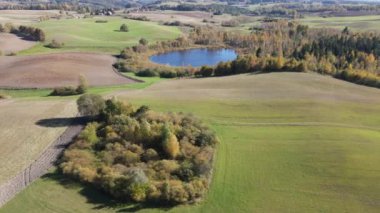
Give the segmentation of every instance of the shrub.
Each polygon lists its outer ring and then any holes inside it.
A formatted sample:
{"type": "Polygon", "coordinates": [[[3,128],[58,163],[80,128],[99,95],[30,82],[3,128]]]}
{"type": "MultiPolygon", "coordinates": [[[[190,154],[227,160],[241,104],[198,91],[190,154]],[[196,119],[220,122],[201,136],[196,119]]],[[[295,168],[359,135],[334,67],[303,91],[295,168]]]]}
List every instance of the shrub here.
{"type": "Polygon", "coordinates": [[[108,23],[108,20],[96,20],[95,23],[108,23]]]}
{"type": "Polygon", "coordinates": [[[175,78],[177,77],[177,73],[173,71],[163,71],[159,73],[159,76],[162,78],[175,78]]]}
{"type": "Polygon", "coordinates": [[[126,66],[125,62],[120,61],[115,63],[114,62],[113,67],[119,71],[120,72],[129,72],[129,71],[126,66]]]}
{"type": "Polygon", "coordinates": [[[142,37],[139,41],[139,45],[140,44],[145,46],[149,43],[147,39],[143,38],[142,37]]]}
{"type": "Polygon", "coordinates": [[[155,70],[150,69],[146,69],[144,70],[139,71],[135,74],[138,76],[143,77],[155,77],[159,75],[155,70]]]}
{"type": "Polygon", "coordinates": [[[54,39],[50,42],[50,43],[45,46],[49,48],[56,49],[63,48],[64,44],[64,43],[59,42],[54,39]]]}
{"type": "Polygon", "coordinates": [[[71,86],[65,87],[60,87],[54,88],[54,90],[49,94],[52,96],[67,96],[83,94],[86,92],[88,87],[87,81],[82,74],[79,78],[79,85],[75,88],[71,86]]]}
{"type": "Polygon", "coordinates": [[[207,66],[202,66],[199,72],[199,74],[203,77],[208,77],[212,76],[212,75],[214,71],[215,70],[211,67],[207,66]]]}
{"type": "Polygon", "coordinates": [[[71,86],[67,86],[69,87],[60,87],[54,88],[54,90],[49,94],[52,96],[67,96],[76,95],[78,94],[76,88],[71,86]]]}
{"type": "Polygon", "coordinates": [[[125,24],[123,24],[121,25],[119,30],[121,31],[119,32],[128,32],[129,30],[128,26],[125,24]]]}

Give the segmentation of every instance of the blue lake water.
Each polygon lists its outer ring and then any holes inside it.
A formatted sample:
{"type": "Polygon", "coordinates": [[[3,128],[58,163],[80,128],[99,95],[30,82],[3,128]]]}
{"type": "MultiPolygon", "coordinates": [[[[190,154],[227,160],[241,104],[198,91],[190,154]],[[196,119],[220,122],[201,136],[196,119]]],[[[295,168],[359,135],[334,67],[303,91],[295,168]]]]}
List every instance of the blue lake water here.
{"type": "Polygon", "coordinates": [[[176,66],[188,66],[199,67],[205,65],[212,66],[216,65],[220,62],[224,62],[233,60],[237,58],[237,55],[235,51],[231,49],[209,49],[204,48],[200,49],[194,49],[179,51],[174,51],[161,54],[154,55],[150,57],[150,60],[156,63],[165,65],[176,66]]]}

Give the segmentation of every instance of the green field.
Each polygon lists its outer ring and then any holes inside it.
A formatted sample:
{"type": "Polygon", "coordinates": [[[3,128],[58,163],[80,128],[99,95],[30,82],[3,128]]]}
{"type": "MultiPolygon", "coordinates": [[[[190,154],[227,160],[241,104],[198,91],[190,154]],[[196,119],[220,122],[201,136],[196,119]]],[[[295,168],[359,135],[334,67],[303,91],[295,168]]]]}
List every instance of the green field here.
{"type": "MultiPolygon", "coordinates": [[[[109,86],[105,86],[91,87],[88,89],[88,93],[97,94],[103,94],[122,90],[137,89],[142,89],[160,81],[166,80],[158,77],[137,77],[134,73],[121,73],[124,75],[140,80],[145,81],[142,83],[136,83],[121,85],[109,86]]],[[[53,89],[0,89],[0,94],[3,94],[13,98],[48,98],[46,97],[57,99],[61,99],[65,97],[49,96],[53,89]]],[[[71,96],[65,98],[73,98],[71,96]]]]}
{"type": "Polygon", "coordinates": [[[43,29],[47,35],[46,42],[49,42],[54,39],[65,44],[63,48],[59,49],[49,49],[40,44],[28,50],[21,52],[21,54],[27,54],[44,53],[61,51],[83,51],[109,53],[115,54],[120,52],[123,48],[137,44],[140,38],[145,38],[152,43],[158,41],[174,39],[181,35],[180,30],[176,27],[163,26],[153,22],[147,22],[124,19],[119,17],[97,17],[99,18],[76,19],[72,19],[50,20],[37,23],[33,26],[43,29]],[[119,32],[119,27],[125,23],[128,27],[130,32],[119,32]],[[106,23],[96,23],[95,21],[100,19],[109,21],[106,23]]]}
{"type": "Polygon", "coordinates": [[[218,146],[213,181],[207,199],[200,204],[164,209],[140,206],[118,206],[104,196],[92,188],[81,186],[53,173],[37,181],[6,205],[0,212],[133,212],[139,210],[143,212],[172,210],[171,212],[377,212],[380,207],[380,186],[377,182],[380,178],[380,107],[380,90],[356,85],[319,75],[303,73],[272,73],[257,75],[241,75],[228,77],[164,81],[143,89],[125,91],[114,93],[121,99],[126,99],[136,105],[146,104],[155,110],[193,113],[200,117],[214,129],[222,141],[218,146]]]}
{"type": "Polygon", "coordinates": [[[300,19],[298,20],[303,24],[305,24],[311,26],[309,27],[326,28],[330,28],[343,29],[347,26],[351,29],[361,31],[379,31],[380,27],[380,15],[371,15],[369,16],[358,16],[336,17],[331,17],[325,18],[317,16],[307,16],[306,18],[300,19]]]}

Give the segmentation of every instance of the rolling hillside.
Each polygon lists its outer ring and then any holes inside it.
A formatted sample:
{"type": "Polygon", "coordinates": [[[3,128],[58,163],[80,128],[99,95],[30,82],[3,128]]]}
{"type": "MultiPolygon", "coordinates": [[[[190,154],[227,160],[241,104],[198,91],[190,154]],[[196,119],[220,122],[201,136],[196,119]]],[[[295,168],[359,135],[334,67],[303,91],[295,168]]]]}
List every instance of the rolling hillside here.
{"type": "Polygon", "coordinates": [[[138,106],[144,104],[155,110],[193,113],[212,126],[221,140],[218,149],[212,186],[206,200],[198,205],[182,206],[166,209],[135,205],[118,205],[93,188],[84,187],[53,173],[37,181],[4,207],[0,212],[49,212],[53,209],[57,212],[101,212],[130,211],[155,212],[159,210],[173,212],[377,212],[379,208],[379,186],[380,168],[378,163],[380,159],[380,115],[380,90],[356,85],[324,76],[306,73],[271,73],[256,75],[241,75],[217,78],[174,80],[161,82],[145,89],[120,92],[115,95],[138,106]]]}

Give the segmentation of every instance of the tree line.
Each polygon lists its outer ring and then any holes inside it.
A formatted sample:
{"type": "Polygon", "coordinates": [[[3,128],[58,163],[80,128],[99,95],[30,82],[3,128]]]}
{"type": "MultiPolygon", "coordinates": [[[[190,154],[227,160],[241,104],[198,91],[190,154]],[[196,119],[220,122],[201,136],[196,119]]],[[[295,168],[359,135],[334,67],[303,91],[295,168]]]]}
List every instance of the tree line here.
{"type": "Polygon", "coordinates": [[[1,23],[0,26],[0,32],[10,33],[15,34],[29,40],[38,41],[45,41],[46,36],[45,35],[44,31],[38,28],[27,26],[22,25],[18,26],[15,26],[9,23],[2,25],[1,23]]]}
{"type": "Polygon", "coordinates": [[[308,26],[285,20],[273,20],[263,22],[261,26],[254,29],[248,34],[220,30],[209,26],[203,27],[195,27],[186,35],[171,41],[162,41],[154,43],[148,46],[139,44],[133,47],[126,48],[121,53],[123,71],[128,71],[155,76],[161,75],[160,73],[169,74],[164,76],[173,77],[192,76],[217,76],[260,71],[266,72],[275,71],[292,71],[303,72],[310,71],[325,74],[356,83],[375,87],[379,87],[380,63],[380,35],[376,33],[358,32],[352,32],[347,28],[341,31],[334,29],[309,29],[308,26]],[[149,55],[174,50],[186,49],[192,47],[205,47],[216,48],[225,47],[235,49],[239,54],[239,58],[231,62],[222,63],[214,68],[210,75],[210,68],[197,69],[192,67],[176,68],[155,65],[147,63],[149,55]]]}

